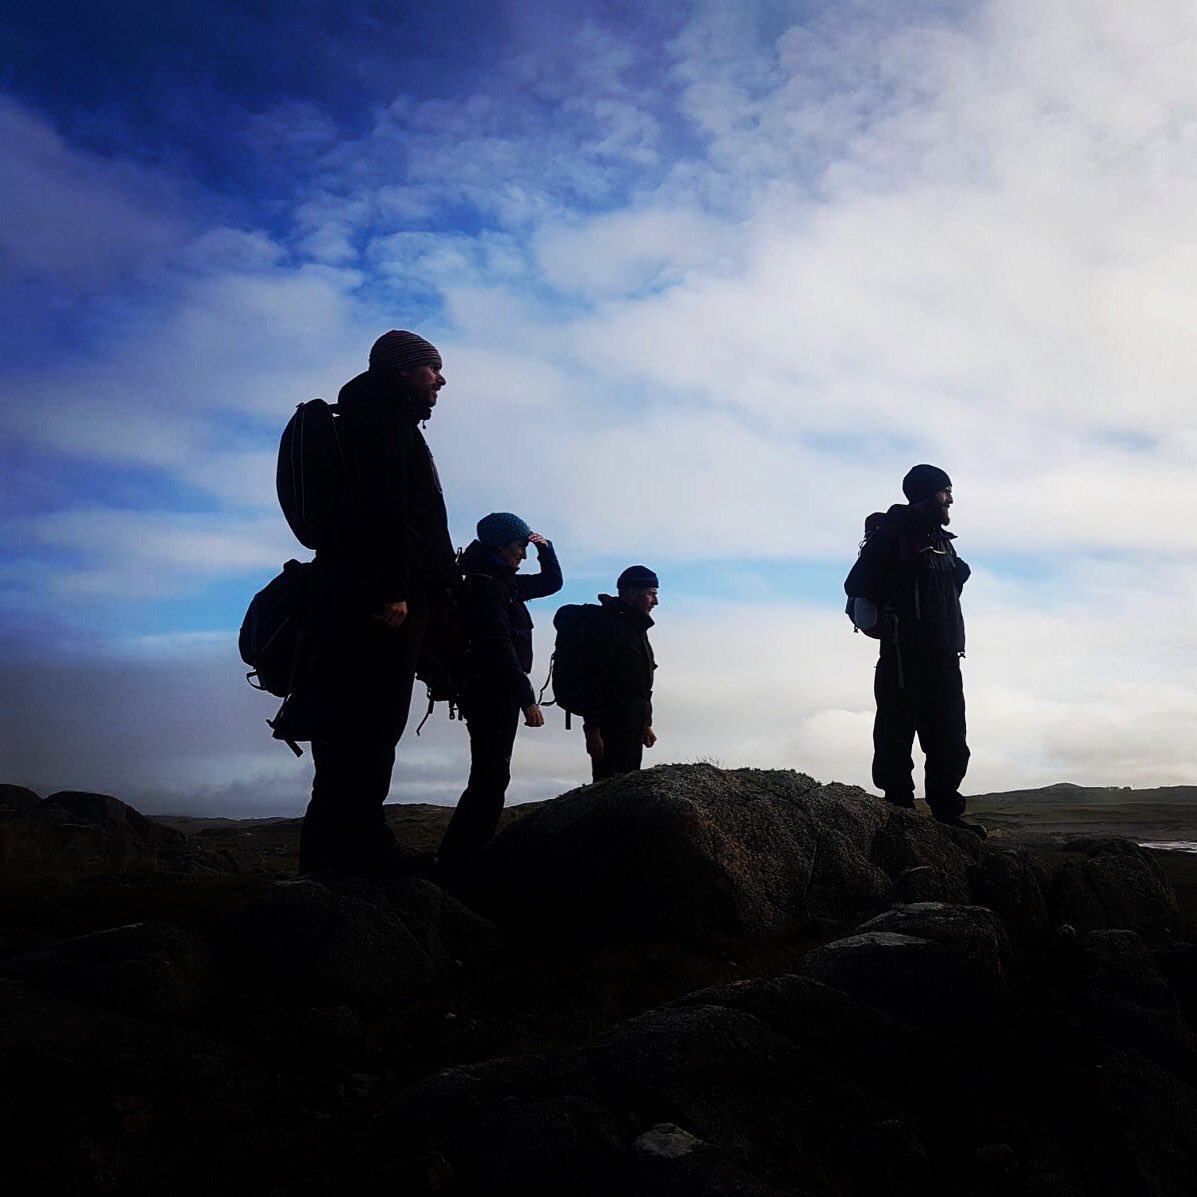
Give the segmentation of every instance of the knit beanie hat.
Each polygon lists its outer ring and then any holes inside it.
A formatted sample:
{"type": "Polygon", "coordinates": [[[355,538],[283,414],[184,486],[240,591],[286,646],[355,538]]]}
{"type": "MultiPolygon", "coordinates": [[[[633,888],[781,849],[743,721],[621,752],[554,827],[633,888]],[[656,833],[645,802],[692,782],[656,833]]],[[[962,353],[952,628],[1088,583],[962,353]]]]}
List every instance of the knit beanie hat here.
{"type": "Polygon", "coordinates": [[[379,337],[371,348],[368,362],[371,368],[377,367],[402,372],[426,364],[439,371],[443,364],[440,354],[430,342],[416,334],[405,330],[391,330],[379,337]]]}
{"type": "Polygon", "coordinates": [[[943,470],[928,464],[920,464],[913,467],[904,478],[902,484],[903,492],[909,503],[918,503],[930,498],[938,492],[950,488],[952,484],[950,478],[943,470]]]}
{"type": "Polygon", "coordinates": [[[532,530],[527,523],[515,514],[507,512],[497,512],[489,514],[479,521],[476,527],[477,539],[483,546],[490,548],[521,540],[528,540],[532,530]]]}
{"type": "Polygon", "coordinates": [[[648,567],[641,565],[633,565],[625,569],[619,576],[617,580],[617,589],[650,589],[659,587],[659,581],[657,575],[648,567]]]}

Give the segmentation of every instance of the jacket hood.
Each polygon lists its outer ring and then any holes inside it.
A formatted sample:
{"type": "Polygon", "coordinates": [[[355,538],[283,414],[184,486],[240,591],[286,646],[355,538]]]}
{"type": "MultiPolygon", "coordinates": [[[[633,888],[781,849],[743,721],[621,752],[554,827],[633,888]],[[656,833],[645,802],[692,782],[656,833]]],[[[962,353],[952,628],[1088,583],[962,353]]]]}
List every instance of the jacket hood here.
{"type": "Polygon", "coordinates": [[[638,626],[642,625],[645,630],[654,626],[655,621],[648,615],[634,610],[626,605],[619,597],[606,594],[598,594],[598,601],[605,607],[611,609],[638,626]]]}
{"type": "Polygon", "coordinates": [[[467,573],[479,573],[501,578],[512,577],[517,572],[499,559],[491,549],[474,540],[464,550],[460,559],[460,568],[467,573]]]}
{"type": "Polygon", "coordinates": [[[405,389],[386,383],[378,373],[367,370],[348,381],[340,390],[337,404],[348,412],[368,407],[393,407],[407,414],[417,422],[427,419],[431,414],[431,409],[421,410],[405,389]]]}

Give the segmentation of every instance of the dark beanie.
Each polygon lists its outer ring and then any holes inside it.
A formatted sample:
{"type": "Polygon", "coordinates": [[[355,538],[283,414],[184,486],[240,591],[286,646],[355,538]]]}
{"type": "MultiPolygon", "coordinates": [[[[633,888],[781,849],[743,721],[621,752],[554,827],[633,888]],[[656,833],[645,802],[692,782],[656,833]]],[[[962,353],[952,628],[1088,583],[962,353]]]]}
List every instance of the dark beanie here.
{"type": "Polygon", "coordinates": [[[484,547],[492,548],[515,541],[527,540],[532,530],[527,523],[515,514],[506,512],[489,513],[479,521],[476,527],[477,539],[484,547]]]}
{"type": "Polygon", "coordinates": [[[443,363],[440,354],[430,342],[416,334],[405,330],[391,330],[379,337],[371,348],[369,359],[369,366],[402,371],[425,365],[441,371],[443,363]]]}
{"type": "Polygon", "coordinates": [[[930,498],[938,492],[950,488],[952,484],[950,478],[943,470],[928,464],[920,464],[913,467],[904,478],[902,484],[903,492],[909,503],[918,503],[930,498]]]}
{"type": "Polygon", "coordinates": [[[650,568],[640,565],[633,565],[625,569],[619,576],[617,580],[617,589],[647,589],[660,587],[657,575],[650,568]]]}

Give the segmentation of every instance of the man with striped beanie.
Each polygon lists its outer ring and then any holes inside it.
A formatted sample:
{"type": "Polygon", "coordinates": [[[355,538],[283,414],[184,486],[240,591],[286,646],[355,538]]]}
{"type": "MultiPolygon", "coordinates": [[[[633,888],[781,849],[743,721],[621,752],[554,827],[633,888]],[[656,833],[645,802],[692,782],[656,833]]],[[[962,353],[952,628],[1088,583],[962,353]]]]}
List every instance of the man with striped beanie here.
{"type": "Polygon", "coordinates": [[[431,609],[458,579],[439,476],[420,426],[431,417],[444,381],[441,355],[427,339],[407,330],[391,330],[378,337],[369,354],[369,369],[349,381],[338,394],[337,437],[353,487],[352,515],[341,535],[317,551],[323,596],[318,617],[319,664],[310,685],[311,737],[315,776],[300,838],[300,873],[330,870],[347,875],[400,871],[397,845],[384,820],[383,805],[389,792],[396,747],[406,725],[416,663],[431,609]]]}

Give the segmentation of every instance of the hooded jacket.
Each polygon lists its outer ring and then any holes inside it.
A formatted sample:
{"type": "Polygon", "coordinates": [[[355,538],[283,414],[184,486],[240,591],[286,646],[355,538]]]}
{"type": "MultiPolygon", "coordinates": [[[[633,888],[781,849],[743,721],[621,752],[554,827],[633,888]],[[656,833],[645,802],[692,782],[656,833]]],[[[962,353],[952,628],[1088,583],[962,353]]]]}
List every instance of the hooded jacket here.
{"type": "Polygon", "coordinates": [[[528,600],[553,594],[561,588],[563,579],[556,554],[551,542],[537,548],[540,569],[536,575],[523,576],[475,539],[463,552],[459,565],[465,576],[461,606],[464,629],[468,644],[466,660],[466,704],[471,696],[499,696],[517,702],[522,711],[537,701],[528,675],[533,663],[532,620],[526,605],[528,600]]]}
{"type": "Polygon", "coordinates": [[[347,382],[338,395],[338,435],[353,486],[356,519],[340,543],[318,554],[355,580],[366,583],[373,605],[410,600],[415,591],[439,589],[454,584],[458,578],[439,476],[418,422],[430,413],[376,372],[367,371],[347,382]]]}
{"type": "Polygon", "coordinates": [[[971,569],[956,553],[951,541],[956,538],[939,524],[919,517],[910,505],[896,504],[890,508],[883,523],[866,541],[843,586],[848,596],[866,598],[890,613],[893,632],[882,638],[883,649],[888,642],[904,652],[964,654],[965,631],[959,598],[971,569]]]}

